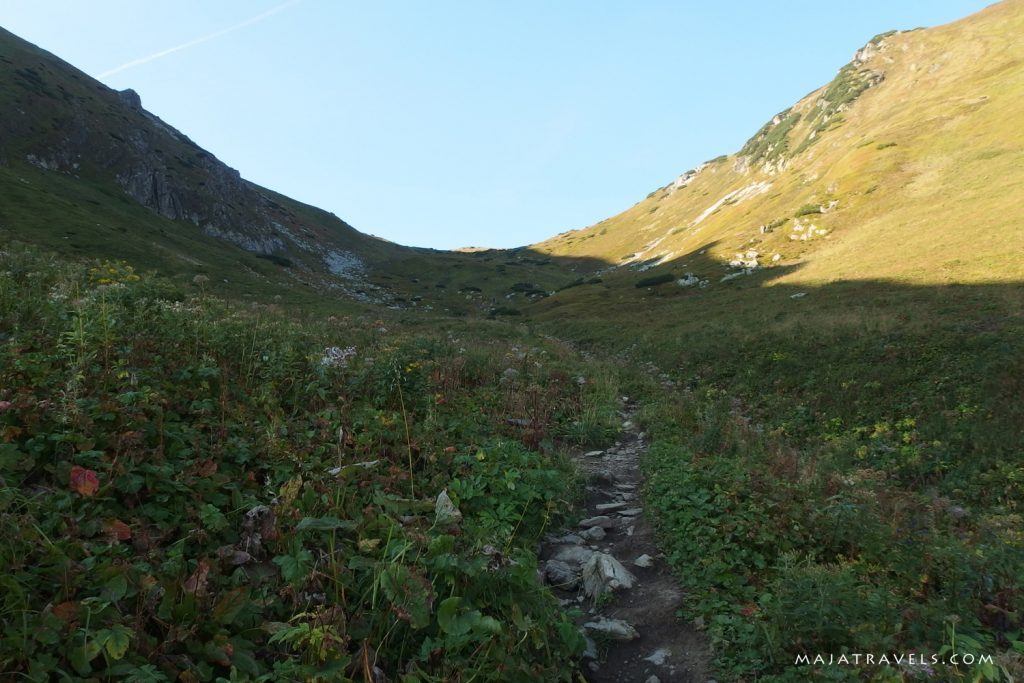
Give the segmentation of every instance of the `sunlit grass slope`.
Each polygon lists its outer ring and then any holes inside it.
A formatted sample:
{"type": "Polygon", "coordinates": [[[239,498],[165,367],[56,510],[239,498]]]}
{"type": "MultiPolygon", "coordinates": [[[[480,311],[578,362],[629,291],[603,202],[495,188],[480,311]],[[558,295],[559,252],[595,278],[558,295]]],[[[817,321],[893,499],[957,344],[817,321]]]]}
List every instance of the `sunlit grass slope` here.
{"type": "Polygon", "coordinates": [[[1024,45],[1024,2],[1012,0],[946,26],[881,35],[869,42],[835,80],[774,117],[739,153],[712,161],[651,194],[629,210],[589,228],[562,234],[536,246],[540,251],[563,256],[588,256],[621,265],[668,263],[712,244],[709,254],[724,263],[752,249],[763,267],[802,265],[778,283],[825,282],[840,279],[893,279],[908,283],[1003,282],[1024,280],[1024,226],[1020,220],[1019,189],[1024,181],[1024,45]]]}

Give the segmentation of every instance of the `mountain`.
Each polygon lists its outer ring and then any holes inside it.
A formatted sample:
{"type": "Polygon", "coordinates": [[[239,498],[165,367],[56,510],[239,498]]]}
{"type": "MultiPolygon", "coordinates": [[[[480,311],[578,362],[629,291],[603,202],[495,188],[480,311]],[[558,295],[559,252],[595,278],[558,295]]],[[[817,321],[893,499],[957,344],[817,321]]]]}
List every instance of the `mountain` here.
{"type": "Polygon", "coordinates": [[[51,55],[5,32],[0,39],[0,519],[12,538],[0,546],[0,670],[38,681],[60,671],[115,680],[573,680],[610,681],[657,672],[667,680],[706,680],[702,651],[714,650],[714,680],[1021,680],[1024,676],[1024,461],[1024,273],[1020,189],[1024,174],[1024,0],[1009,0],[948,26],[878,35],[829,83],[772,118],[737,152],[694,167],[616,217],[523,249],[444,252],[403,247],[362,234],[330,214],[256,186],[145,109],[132,92],[114,92],[51,55]],[[566,546],[541,572],[562,587],[606,573],[622,589],[576,611],[537,584],[541,539],[566,546]],[[629,643],[601,639],[587,664],[580,621],[595,634],[641,635],[629,643]],[[584,535],[603,544],[600,559],[585,549],[584,535]],[[149,275],[93,259],[124,259],[149,275]],[[656,529],[659,549],[636,558],[656,529]],[[577,577],[568,556],[588,558],[577,577]]]}
{"type": "Polygon", "coordinates": [[[1016,38],[1024,32],[1024,2],[1010,0],[947,26],[883,33],[870,40],[830,82],[771,118],[738,152],[697,165],[620,214],[585,229],[567,232],[534,246],[539,252],[559,257],[589,257],[626,271],[689,272],[715,286],[723,276],[755,268],[778,269],[776,283],[823,283],[835,280],[883,278],[918,284],[962,282],[1020,281],[1024,276],[1024,230],[1017,204],[1024,168],[1024,44],[1016,38]],[[705,271],[687,263],[689,253],[707,256],[705,271]]]}
{"type": "Polygon", "coordinates": [[[134,90],[114,91],[58,58],[0,28],[0,234],[69,255],[121,259],[186,280],[201,276],[212,280],[211,286],[228,294],[332,305],[381,304],[397,308],[437,307],[450,313],[486,312],[509,300],[539,295],[567,281],[564,275],[543,267],[552,259],[532,259],[523,250],[446,252],[405,247],[363,234],[332,214],[281,195],[250,182],[172,126],[146,110],[134,90]]]}

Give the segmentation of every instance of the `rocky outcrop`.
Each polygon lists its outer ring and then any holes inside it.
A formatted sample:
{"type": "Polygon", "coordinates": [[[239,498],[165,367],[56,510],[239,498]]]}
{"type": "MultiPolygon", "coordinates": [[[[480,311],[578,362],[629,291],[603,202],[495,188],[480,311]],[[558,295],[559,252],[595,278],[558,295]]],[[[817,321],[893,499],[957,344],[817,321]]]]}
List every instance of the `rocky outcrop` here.
{"type": "Polygon", "coordinates": [[[117,94],[124,103],[133,109],[141,111],[142,107],[141,98],[135,90],[129,88],[118,92],[117,94]]]}
{"type": "Polygon", "coordinates": [[[116,92],[59,59],[0,29],[0,78],[11,87],[0,120],[0,158],[20,160],[46,171],[116,184],[128,197],[169,220],[189,222],[207,234],[264,256],[283,251],[310,253],[312,258],[302,260],[302,267],[329,268],[334,275],[351,280],[359,258],[348,258],[344,268],[330,267],[339,248],[361,238],[351,227],[327,213],[314,222],[307,213],[274,201],[269,193],[243,179],[240,174],[155,115],[145,110],[139,94],[130,88],[116,92]]]}

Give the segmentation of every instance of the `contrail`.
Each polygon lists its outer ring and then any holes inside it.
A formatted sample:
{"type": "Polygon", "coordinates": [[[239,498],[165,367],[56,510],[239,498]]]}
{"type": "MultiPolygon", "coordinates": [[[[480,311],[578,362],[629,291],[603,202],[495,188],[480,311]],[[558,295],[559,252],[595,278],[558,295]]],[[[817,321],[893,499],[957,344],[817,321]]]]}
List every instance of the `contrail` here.
{"type": "Polygon", "coordinates": [[[100,74],[98,78],[102,79],[128,69],[153,61],[171,54],[217,38],[260,21],[284,10],[296,4],[302,0],[289,0],[289,1],[232,26],[161,51],[126,63],[100,74]]]}

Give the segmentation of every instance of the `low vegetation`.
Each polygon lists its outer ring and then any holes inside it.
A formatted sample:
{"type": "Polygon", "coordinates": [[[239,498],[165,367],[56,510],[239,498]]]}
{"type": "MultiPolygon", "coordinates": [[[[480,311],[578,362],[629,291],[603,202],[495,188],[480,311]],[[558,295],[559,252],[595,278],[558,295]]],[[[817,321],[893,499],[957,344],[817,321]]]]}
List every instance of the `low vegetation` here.
{"type": "Polygon", "coordinates": [[[402,682],[464,680],[568,680],[584,644],[576,627],[536,579],[534,548],[539,537],[573,507],[572,471],[559,453],[560,445],[602,443],[615,433],[615,375],[599,365],[581,362],[565,348],[487,323],[407,331],[374,319],[288,319],[269,305],[243,309],[110,262],[88,269],[13,249],[0,264],[0,523],[5,530],[0,556],[0,670],[17,680],[243,681],[376,679],[375,670],[402,682]]]}
{"type": "Polygon", "coordinates": [[[635,284],[635,288],[643,288],[656,286],[668,283],[673,281],[676,277],[670,272],[651,276],[638,280],[635,284]]]}
{"type": "Polygon", "coordinates": [[[1024,318],[1019,307],[1021,285],[919,288],[883,284],[841,283],[802,290],[803,298],[791,299],[792,287],[753,288],[737,292],[707,290],[701,298],[664,299],[658,320],[626,304],[606,312],[607,320],[571,320],[563,309],[559,329],[599,346],[656,361],[679,386],[679,391],[645,379],[629,392],[646,398],[643,422],[654,440],[646,465],[648,506],[659,525],[668,558],[688,592],[687,617],[703,625],[716,650],[719,680],[924,680],[932,670],[932,680],[1009,681],[1024,676],[1022,486],[1024,318]],[[839,667],[796,664],[800,656],[870,653],[989,656],[970,665],[839,667]]]}

